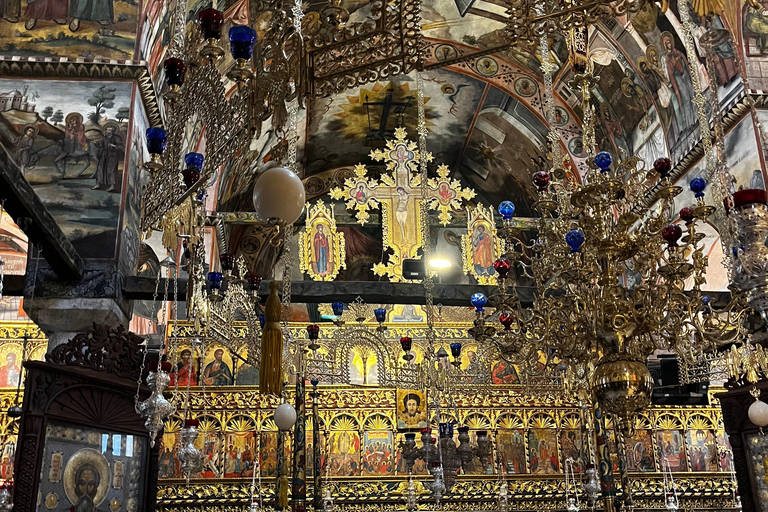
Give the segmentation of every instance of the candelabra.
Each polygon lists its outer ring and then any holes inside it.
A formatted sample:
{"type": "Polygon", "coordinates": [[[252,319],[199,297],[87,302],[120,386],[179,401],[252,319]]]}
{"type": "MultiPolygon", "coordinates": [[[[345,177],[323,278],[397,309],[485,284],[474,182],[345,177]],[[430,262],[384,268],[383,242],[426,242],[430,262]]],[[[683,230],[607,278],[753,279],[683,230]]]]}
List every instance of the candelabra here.
{"type": "Polygon", "coordinates": [[[190,275],[192,292],[188,304],[188,317],[194,324],[196,330],[200,335],[226,346],[235,357],[239,357],[242,340],[237,339],[237,330],[235,320],[245,320],[247,327],[246,347],[247,346],[246,362],[255,367],[259,366],[261,349],[260,345],[262,310],[258,295],[261,277],[246,271],[246,266],[243,259],[236,260],[233,254],[222,253],[219,258],[221,270],[214,270],[207,273],[207,284],[205,277],[203,263],[205,256],[203,244],[198,242],[194,247],[195,258],[190,275]]]}
{"type": "MultiPolygon", "coordinates": [[[[249,153],[248,146],[251,140],[260,136],[263,123],[269,121],[272,129],[284,136],[286,126],[295,112],[304,90],[301,70],[304,45],[301,30],[302,9],[300,5],[267,0],[252,5],[251,17],[257,19],[263,14],[269,14],[265,28],[257,42],[257,31],[247,25],[234,25],[228,32],[231,60],[224,58],[225,52],[221,43],[224,14],[210,7],[199,12],[196,22],[187,30],[187,1],[179,1],[173,14],[172,39],[164,65],[166,80],[165,103],[167,130],[155,129],[148,137],[152,159],[149,165],[150,181],[142,200],[142,230],[158,227],[166,213],[191,195],[207,181],[213,171],[242,152],[249,153]],[[192,153],[185,158],[187,169],[180,169],[188,125],[197,121],[206,127],[206,158],[192,153]],[[161,157],[167,139],[168,153],[161,157]]],[[[276,152],[285,154],[288,144],[278,144],[276,152]]]]}
{"type": "Polygon", "coordinates": [[[440,422],[439,427],[439,442],[433,437],[429,428],[421,428],[421,435],[422,447],[416,448],[416,433],[408,432],[404,434],[405,439],[401,444],[402,455],[406,462],[406,471],[411,472],[416,459],[424,460],[434,477],[439,477],[444,487],[443,492],[450,492],[459,470],[468,471],[476,456],[485,467],[492,452],[491,442],[488,437],[487,431],[477,431],[477,446],[471,446],[468,426],[458,426],[458,447],[453,439],[454,431],[454,424],[449,422],[440,422]]]}
{"type": "Polygon", "coordinates": [[[701,289],[707,265],[702,243],[703,235],[696,230],[715,210],[703,202],[706,181],[698,177],[689,183],[697,202],[679,212],[687,227],[686,237],[678,224],[667,224],[673,200],[683,189],[673,185],[670,178],[671,161],[661,157],[653,165],[661,180],[655,187],[656,209],[637,211],[638,200],[649,191],[648,174],[635,158],[613,167],[611,154],[600,152],[592,159],[583,184],[557,182],[539,187],[543,200],[552,201],[557,216],[549,233],[565,233],[564,237],[540,236],[537,245],[537,268],[548,268],[552,273],[540,289],[533,309],[540,323],[544,326],[542,346],[582,376],[592,373],[592,391],[604,410],[618,416],[623,430],[631,431],[631,416],[649,405],[653,382],[644,361],[656,348],[672,350],[684,357],[732,340],[738,331],[747,307],[742,297],[735,293],[729,304],[719,310],[701,289]]]}
{"type": "MultiPolygon", "coordinates": [[[[533,279],[531,260],[525,255],[533,248],[521,239],[514,228],[514,217],[515,205],[510,201],[504,201],[498,206],[498,211],[502,217],[502,227],[497,231],[501,239],[502,254],[494,263],[497,286],[490,298],[481,293],[476,293],[471,298],[471,303],[475,310],[476,317],[469,332],[477,342],[493,342],[502,357],[511,363],[517,364],[521,371],[527,375],[535,371],[542,340],[541,325],[538,318],[531,309],[523,308],[516,290],[518,284],[518,274],[533,279]],[[493,311],[486,310],[487,305],[493,306],[493,311]]],[[[541,229],[547,228],[542,225],[541,229]]]]}

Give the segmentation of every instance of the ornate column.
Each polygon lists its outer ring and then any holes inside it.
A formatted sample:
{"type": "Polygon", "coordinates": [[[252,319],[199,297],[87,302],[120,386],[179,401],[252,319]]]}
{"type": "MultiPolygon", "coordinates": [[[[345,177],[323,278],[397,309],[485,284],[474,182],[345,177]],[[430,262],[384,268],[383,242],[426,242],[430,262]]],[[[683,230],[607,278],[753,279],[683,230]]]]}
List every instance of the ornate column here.
{"type": "Polygon", "coordinates": [[[301,373],[297,375],[296,390],[296,405],[297,419],[294,427],[293,454],[292,493],[291,503],[294,512],[304,512],[306,507],[306,450],[305,435],[306,423],[305,396],[305,377],[301,373]]]}
{"type": "Polygon", "coordinates": [[[314,379],[311,381],[313,388],[311,395],[312,399],[313,433],[313,506],[315,511],[321,510],[323,501],[322,486],[322,469],[321,452],[320,429],[319,401],[318,380],[314,379]]]}
{"type": "Polygon", "coordinates": [[[598,466],[602,491],[604,506],[604,512],[615,512],[615,505],[616,489],[613,475],[612,462],[610,456],[610,450],[608,444],[609,438],[605,423],[605,419],[599,406],[596,401],[594,409],[598,466]]]}

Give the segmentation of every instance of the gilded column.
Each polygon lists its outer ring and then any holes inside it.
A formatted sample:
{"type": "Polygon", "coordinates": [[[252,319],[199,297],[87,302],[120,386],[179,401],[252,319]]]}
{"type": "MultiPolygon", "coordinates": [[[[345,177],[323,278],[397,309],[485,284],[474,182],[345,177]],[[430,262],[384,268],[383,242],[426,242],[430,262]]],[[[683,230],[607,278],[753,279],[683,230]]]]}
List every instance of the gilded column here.
{"type": "Polygon", "coordinates": [[[624,507],[625,510],[633,510],[633,502],[627,465],[627,457],[624,437],[619,428],[615,428],[614,432],[615,434],[618,462],[620,473],[622,488],[624,507]]]}
{"type": "Polygon", "coordinates": [[[597,459],[601,485],[604,504],[604,512],[615,512],[615,505],[616,489],[613,474],[612,462],[610,457],[609,438],[606,428],[605,419],[598,404],[595,403],[594,410],[597,452],[598,456],[597,459]]]}
{"type": "Polygon", "coordinates": [[[296,405],[297,419],[294,428],[293,451],[292,494],[291,503],[294,512],[304,512],[306,505],[306,452],[305,433],[306,423],[305,396],[305,377],[301,374],[297,375],[296,392],[296,405]]]}
{"type": "Polygon", "coordinates": [[[312,395],[313,437],[313,502],[314,510],[318,511],[322,509],[322,502],[323,498],[322,491],[321,474],[322,470],[320,428],[319,403],[318,380],[314,379],[311,381],[313,388],[312,395]]]}

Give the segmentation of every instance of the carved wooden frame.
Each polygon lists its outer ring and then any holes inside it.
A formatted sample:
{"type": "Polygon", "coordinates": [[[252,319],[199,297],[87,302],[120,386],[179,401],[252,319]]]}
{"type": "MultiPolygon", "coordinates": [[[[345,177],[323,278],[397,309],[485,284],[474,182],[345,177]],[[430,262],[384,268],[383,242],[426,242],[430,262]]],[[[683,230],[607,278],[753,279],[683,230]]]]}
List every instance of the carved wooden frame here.
{"type": "MultiPolygon", "coordinates": [[[[57,347],[47,358],[49,362],[29,361],[25,363],[26,377],[22,416],[20,420],[16,455],[13,493],[14,511],[19,512],[34,512],[37,507],[37,499],[47,425],[51,421],[86,427],[104,429],[145,438],[148,446],[149,437],[142,418],[136,413],[134,399],[139,367],[131,368],[130,362],[140,355],[140,338],[122,329],[112,330],[105,326],[96,326],[87,333],[78,335],[68,343],[57,347]]],[[[144,496],[139,511],[154,511],[156,505],[159,443],[147,451],[143,484],[144,496]]],[[[142,389],[141,395],[148,395],[148,390],[142,389]]]]}

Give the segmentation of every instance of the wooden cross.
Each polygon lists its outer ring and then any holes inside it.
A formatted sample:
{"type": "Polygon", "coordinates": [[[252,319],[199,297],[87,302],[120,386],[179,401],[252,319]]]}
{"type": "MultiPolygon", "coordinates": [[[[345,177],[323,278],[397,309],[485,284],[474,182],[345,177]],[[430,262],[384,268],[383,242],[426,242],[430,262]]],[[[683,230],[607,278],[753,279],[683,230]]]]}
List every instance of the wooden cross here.
{"type": "MultiPolygon", "coordinates": [[[[402,260],[407,259],[418,259],[423,240],[421,231],[422,199],[421,175],[417,173],[420,156],[413,141],[407,140],[405,128],[401,127],[395,130],[395,139],[387,141],[386,148],[373,150],[370,155],[374,161],[384,161],[388,172],[377,182],[367,177],[367,167],[360,163],[354,169],[355,177],[346,179],[343,188],[335,188],[329,193],[333,199],[345,199],[347,208],[357,210],[356,218],[362,226],[369,220],[369,208],[382,207],[383,248],[393,250],[386,263],[377,263],[373,268],[375,274],[381,276],[386,275],[394,282],[402,281],[402,260]]],[[[462,188],[459,182],[448,177],[450,172],[446,165],[440,165],[437,170],[438,177],[429,179],[427,183],[427,208],[439,211],[439,221],[446,226],[453,216],[451,212],[461,209],[463,202],[473,198],[475,194],[474,190],[462,188]]],[[[424,157],[430,163],[434,157],[428,152],[424,157]]]]}

